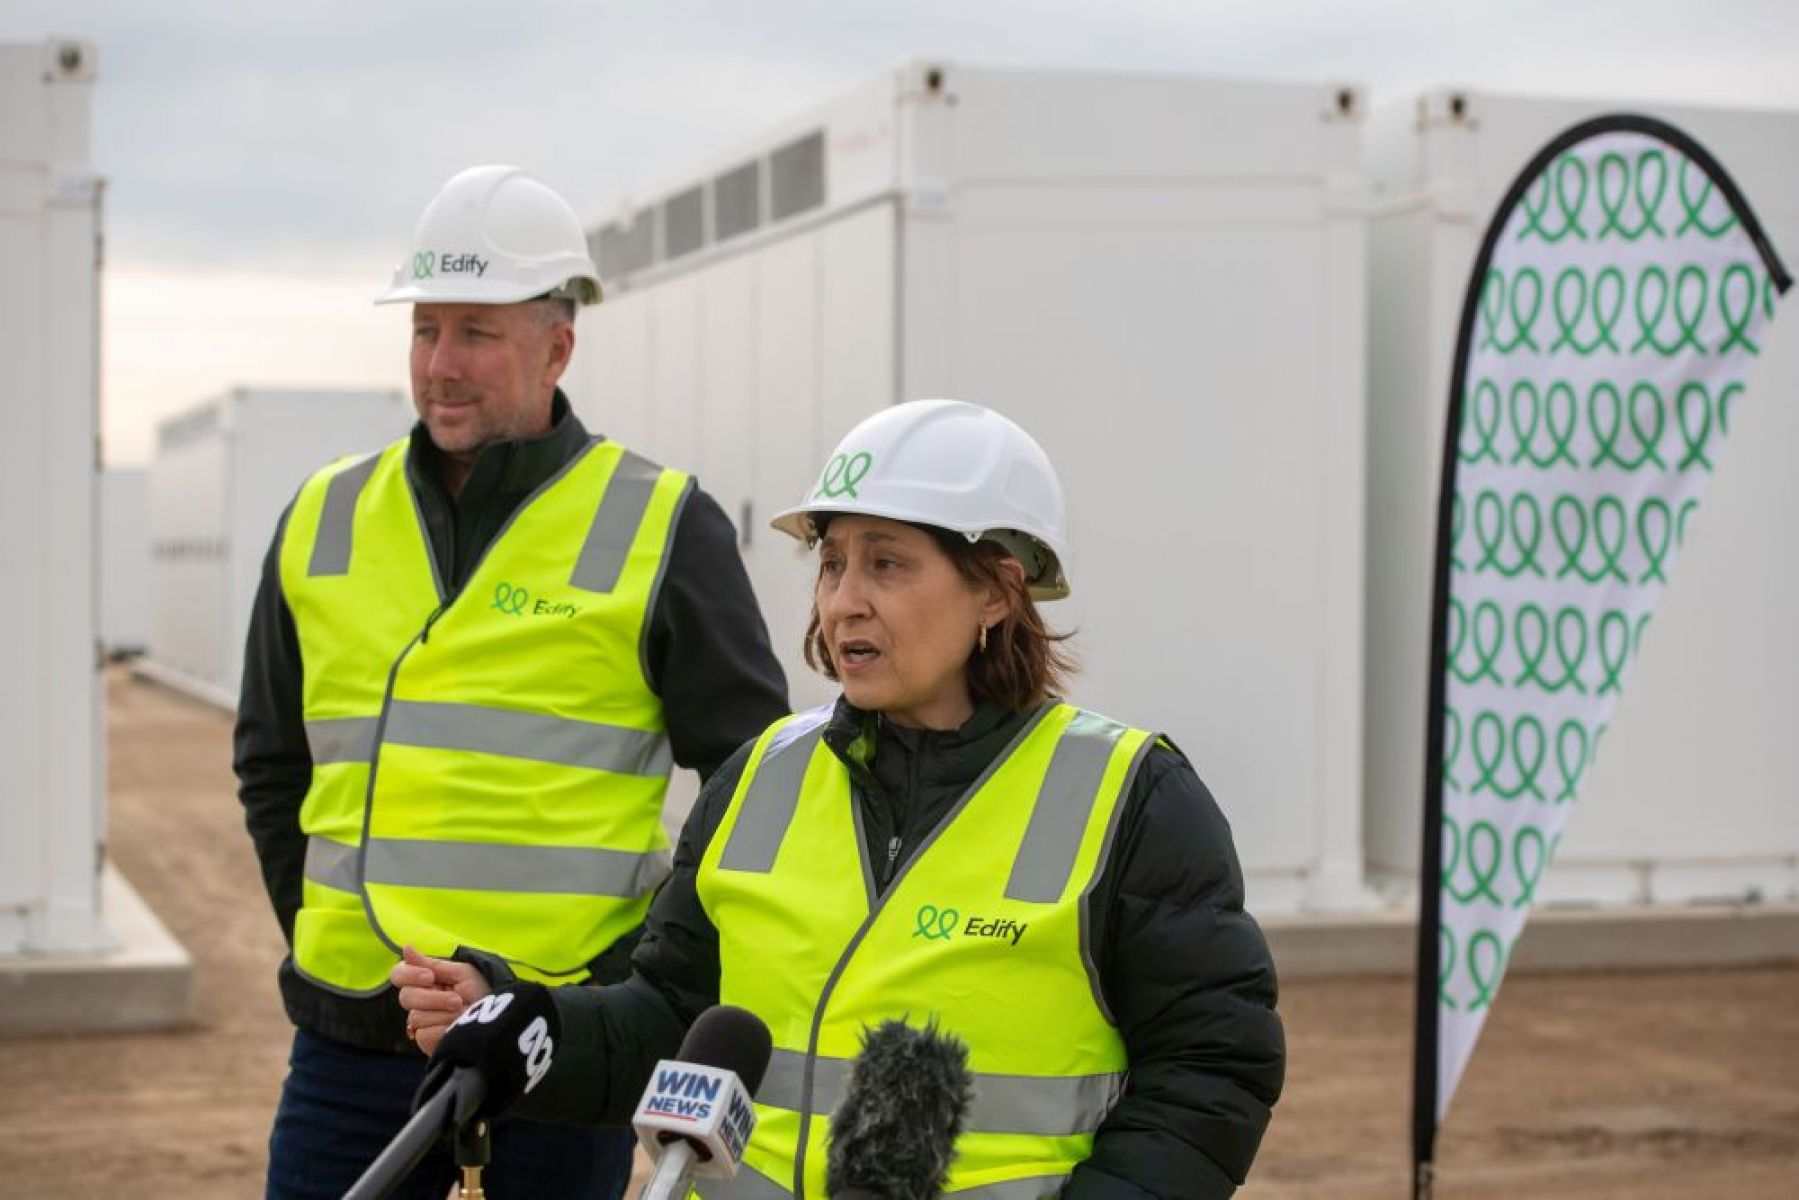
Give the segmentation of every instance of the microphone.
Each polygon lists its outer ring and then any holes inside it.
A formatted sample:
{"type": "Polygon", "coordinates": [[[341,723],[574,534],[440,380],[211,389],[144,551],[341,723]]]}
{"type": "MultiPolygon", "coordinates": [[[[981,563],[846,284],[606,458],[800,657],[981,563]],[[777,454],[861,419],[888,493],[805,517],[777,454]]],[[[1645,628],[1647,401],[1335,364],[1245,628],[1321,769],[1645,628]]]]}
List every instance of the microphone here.
{"type": "Polygon", "coordinates": [[[941,1193],[970,1102],[973,1081],[967,1067],[968,1047],[952,1034],[940,1032],[934,1019],[921,1030],[891,1018],[863,1035],[863,1049],[853,1065],[842,1101],[830,1118],[825,1193],[834,1200],[933,1200],[941,1193]]]}
{"type": "Polygon", "coordinates": [[[518,983],[476,1001],[453,1023],[438,1046],[414,1102],[413,1116],[346,1194],[343,1200],[378,1200],[394,1191],[446,1131],[456,1134],[459,1166],[465,1157],[485,1155],[481,1134],[463,1136],[471,1123],[498,1113],[538,1084],[550,1068],[556,1038],[560,1036],[559,1018],[548,988],[536,983],[518,983]]]}
{"type": "Polygon", "coordinates": [[[683,1194],[692,1178],[732,1178],[757,1121],[751,1101],[767,1069],[771,1052],[771,1034],[762,1020],[745,1009],[721,1004],[706,1010],[694,1021],[680,1047],[678,1060],[658,1061],[632,1122],[640,1143],[657,1165],[642,1193],[642,1200],[667,1200],[683,1194]]]}
{"type": "Polygon", "coordinates": [[[415,1102],[415,1109],[457,1076],[474,1075],[480,1088],[473,1105],[459,1104],[458,1118],[492,1117],[535,1088],[551,1068],[556,1041],[560,1034],[559,1016],[549,988],[536,982],[517,982],[477,1000],[451,1024],[431,1057],[430,1066],[415,1102]]]}

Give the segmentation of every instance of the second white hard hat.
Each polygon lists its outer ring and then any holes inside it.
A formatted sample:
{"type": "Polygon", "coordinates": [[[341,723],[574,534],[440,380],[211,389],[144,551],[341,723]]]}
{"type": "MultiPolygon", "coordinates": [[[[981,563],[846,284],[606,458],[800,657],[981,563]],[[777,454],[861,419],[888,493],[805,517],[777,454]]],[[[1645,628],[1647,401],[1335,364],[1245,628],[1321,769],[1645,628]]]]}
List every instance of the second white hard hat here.
{"type": "Polygon", "coordinates": [[[392,284],[375,303],[418,302],[508,304],[546,295],[560,295],[587,305],[600,302],[601,287],[578,216],[558,194],[523,169],[502,164],[472,167],[453,176],[426,207],[415,226],[408,252],[395,270],[392,284]]]}
{"type": "Polygon", "coordinates": [[[860,422],[841,440],[801,504],[774,516],[773,527],[805,541],[817,535],[813,514],[863,514],[937,527],[964,535],[969,541],[992,540],[1021,561],[1034,599],[1055,600],[1070,594],[1064,565],[1067,555],[1065,507],[1061,484],[1045,452],[1022,428],[995,411],[962,401],[932,398],[889,407],[860,422]]]}

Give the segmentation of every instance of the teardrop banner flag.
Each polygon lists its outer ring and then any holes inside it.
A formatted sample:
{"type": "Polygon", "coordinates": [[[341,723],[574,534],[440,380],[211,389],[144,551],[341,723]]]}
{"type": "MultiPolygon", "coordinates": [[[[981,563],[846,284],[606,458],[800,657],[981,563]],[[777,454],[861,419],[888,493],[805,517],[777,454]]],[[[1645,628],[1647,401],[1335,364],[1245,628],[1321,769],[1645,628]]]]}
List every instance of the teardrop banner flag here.
{"type": "Polygon", "coordinates": [[[1435,1134],[1481,1031],[1586,773],[1590,771],[1713,471],[1778,299],[1791,282],[1744,197],[1716,160],[1692,138],[1655,118],[1615,114],[1579,124],[1543,147],[1512,185],[1486,233],[1467,289],[1452,376],[1437,534],[1420,898],[1413,1123],[1415,1197],[1430,1195],[1435,1134]]]}

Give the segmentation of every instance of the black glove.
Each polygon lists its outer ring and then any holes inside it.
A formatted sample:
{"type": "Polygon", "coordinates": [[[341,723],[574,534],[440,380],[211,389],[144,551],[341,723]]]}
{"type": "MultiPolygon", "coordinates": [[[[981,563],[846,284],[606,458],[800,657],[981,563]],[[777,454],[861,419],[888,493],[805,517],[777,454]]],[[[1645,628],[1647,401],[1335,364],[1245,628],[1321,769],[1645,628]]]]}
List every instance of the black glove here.
{"type": "Polygon", "coordinates": [[[551,1068],[555,1040],[560,1034],[559,1017],[549,988],[535,982],[520,982],[509,985],[476,1002],[451,1025],[431,1057],[429,1069],[414,1101],[414,1112],[454,1077],[458,1068],[470,1068],[484,1086],[458,1100],[457,1121],[492,1116],[504,1110],[537,1085],[551,1068]]]}

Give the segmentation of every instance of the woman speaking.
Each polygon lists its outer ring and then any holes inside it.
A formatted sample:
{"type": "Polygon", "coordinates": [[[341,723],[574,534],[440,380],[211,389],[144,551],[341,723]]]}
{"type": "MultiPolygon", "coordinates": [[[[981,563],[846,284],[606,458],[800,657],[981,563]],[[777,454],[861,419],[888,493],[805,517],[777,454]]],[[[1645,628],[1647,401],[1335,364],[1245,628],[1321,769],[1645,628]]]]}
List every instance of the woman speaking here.
{"type": "MultiPolygon", "coordinates": [[[[1005,1200],[1228,1196],[1247,1174],[1283,1081],[1284,1050],[1273,967],[1261,931],[1243,908],[1242,879],[1227,824],[1188,760],[1169,740],[1062,701],[1071,664],[1036,605],[1068,594],[1063,492],[1043,449],[1005,416],[971,404],[933,399],[894,406],[862,422],[841,441],[803,503],[773,523],[815,549],[817,573],[805,660],[843,689],[835,704],[782,719],[745,747],[709,781],[688,819],[623,985],[551,989],[559,1030],[552,1067],[513,1111],[537,1120],[626,1123],[657,1059],[673,1056],[693,1018],[717,1002],[746,1007],[770,1027],[775,1055],[757,1098],[758,1125],[736,1180],[701,1186],[706,1197],[824,1197],[827,1119],[865,1031],[892,1017],[935,1022],[967,1043],[975,1096],[944,1191],[1005,1200]]],[[[498,960],[469,951],[453,962],[410,955],[392,974],[421,1047],[431,1051],[461,1010],[495,986],[526,990],[498,960]]],[[[1144,597],[1144,619],[1165,619],[1165,598],[1144,597]]]]}

